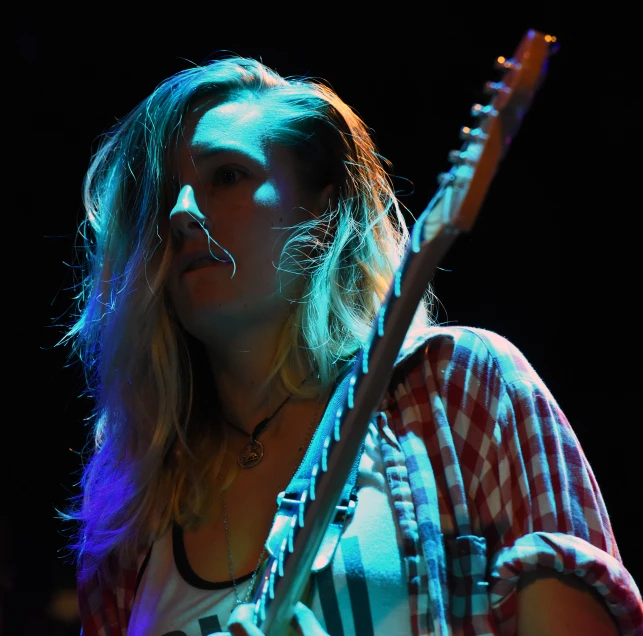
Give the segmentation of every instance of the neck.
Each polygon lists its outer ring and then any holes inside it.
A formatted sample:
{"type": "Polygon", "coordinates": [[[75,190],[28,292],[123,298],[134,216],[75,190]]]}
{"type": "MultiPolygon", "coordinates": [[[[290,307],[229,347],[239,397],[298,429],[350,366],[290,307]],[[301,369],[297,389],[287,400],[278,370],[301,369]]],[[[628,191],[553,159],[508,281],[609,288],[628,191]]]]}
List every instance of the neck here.
{"type": "Polygon", "coordinates": [[[224,342],[211,342],[206,344],[216,390],[223,416],[233,427],[250,435],[258,423],[266,417],[270,417],[289,394],[278,380],[265,388],[264,383],[274,362],[281,325],[266,324],[252,330],[228,335],[224,342]]]}

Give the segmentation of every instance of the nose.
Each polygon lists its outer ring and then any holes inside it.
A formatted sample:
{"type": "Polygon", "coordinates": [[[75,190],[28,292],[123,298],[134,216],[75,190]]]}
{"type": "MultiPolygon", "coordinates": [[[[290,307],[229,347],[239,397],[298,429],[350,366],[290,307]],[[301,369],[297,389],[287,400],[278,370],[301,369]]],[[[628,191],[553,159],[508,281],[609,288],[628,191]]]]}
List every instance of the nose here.
{"type": "Polygon", "coordinates": [[[196,202],[194,190],[190,185],[184,185],[179,193],[176,203],[170,213],[170,224],[173,232],[180,237],[190,237],[202,232],[204,227],[208,225],[208,220],[200,211],[196,202]]]}

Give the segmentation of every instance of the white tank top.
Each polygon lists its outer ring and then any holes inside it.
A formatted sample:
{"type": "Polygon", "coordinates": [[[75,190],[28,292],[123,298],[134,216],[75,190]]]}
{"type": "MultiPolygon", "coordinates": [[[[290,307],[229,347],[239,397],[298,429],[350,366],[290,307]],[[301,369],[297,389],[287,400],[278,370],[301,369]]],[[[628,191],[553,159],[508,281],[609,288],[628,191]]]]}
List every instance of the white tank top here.
{"type": "MultiPolygon", "coordinates": [[[[375,424],[371,424],[366,437],[357,480],[358,496],[354,517],[342,537],[331,565],[326,569],[314,575],[314,593],[310,606],[321,624],[331,636],[410,636],[411,632],[407,570],[401,548],[401,538],[382,461],[379,433],[375,424]]],[[[216,583],[206,581],[197,576],[190,567],[185,554],[181,530],[175,529],[167,532],[153,547],[137,592],[128,629],[128,636],[205,636],[224,630],[230,615],[236,604],[236,598],[231,581],[216,583]]],[[[251,574],[236,580],[240,599],[245,597],[251,582],[251,574]]]]}

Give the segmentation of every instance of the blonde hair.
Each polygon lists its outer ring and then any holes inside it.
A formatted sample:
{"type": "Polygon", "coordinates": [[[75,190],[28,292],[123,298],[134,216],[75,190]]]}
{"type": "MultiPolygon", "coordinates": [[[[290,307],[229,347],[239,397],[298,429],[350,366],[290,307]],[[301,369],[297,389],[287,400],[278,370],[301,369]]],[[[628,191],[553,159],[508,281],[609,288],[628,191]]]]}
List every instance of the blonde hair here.
{"type": "MultiPolygon", "coordinates": [[[[205,518],[216,478],[226,483],[232,475],[226,456],[226,427],[212,426],[212,384],[202,347],[180,326],[164,288],[172,255],[168,216],[175,199],[174,156],[183,118],[197,99],[262,99],[275,122],[273,140],[297,152],[303,184],[314,192],[332,183],[334,200],[323,215],[294,228],[281,254],[280,269],[295,268],[302,276],[303,292],[282,332],[269,381],[277,379],[294,395],[310,397],[328,389],[366,343],[374,320],[410,238],[386,168],[363,121],[327,85],[313,79],[283,78],[256,60],[231,57],[180,72],[161,83],[154,92],[105,134],[83,182],[86,218],[81,227],[83,271],[78,287],[78,312],[65,337],[84,366],[89,389],[94,399],[93,426],[94,444],[82,476],[82,495],[65,516],[81,524],[73,547],[82,558],[85,577],[105,569],[108,555],[131,564],[139,552],[163,533],[174,520],[189,528],[205,518]],[[303,369],[315,369],[319,382],[301,388],[298,383],[303,369]]],[[[410,329],[423,328],[430,324],[429,290],[410,329]]]]}

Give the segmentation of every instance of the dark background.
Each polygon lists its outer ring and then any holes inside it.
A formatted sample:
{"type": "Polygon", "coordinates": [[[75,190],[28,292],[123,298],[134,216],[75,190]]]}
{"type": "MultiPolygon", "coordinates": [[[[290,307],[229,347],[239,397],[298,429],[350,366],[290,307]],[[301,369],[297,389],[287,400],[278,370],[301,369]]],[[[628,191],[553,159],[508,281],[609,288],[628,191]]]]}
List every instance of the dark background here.
{"type": "Polygon", "coordinates": [[[372,128],[383,155],[391,161],[403,202],[418,216],[434,192],[437,173],[447,168],[447,151],[459,147],[458,129],[470,123],[469,108],[483,97],[482,83],[497,76],[491,68],[497,55],[510,56],[528,27],[556,35],[562,45],[490,190],[472,232],[458,239],[434,280],[442,322],[488,328],[506,336],[523,351],[551,389],[574,427],[601,487],[625,564],[640,582],[641,453],[637,436],[641,427],[640,340],[631,334],[638,325],[637,297],[641,291],[635,218],[640,214],[636,172],[626,156],[638,106],[632,97],[627,15],[563,15],[553,4],[536,11],[514,6],[467,15],[466,7],[421,10],[407,2],[348,14],[345,7],[321,4],[257,9],[248,5],[180,4],[161,17],[154,7],[105,5],[99,13],[25,2],[15,26],[16,61],[20,81],[5,92],[7,143],[4,154],[13,169],[5,183],[5,251],[11,261],[3,281],[10,301],[5,312],[5,437],[7,500],[2,519],[2,594],[5,634],[47,635],[77,633],[76,623],[52,618],[52,603],[74,587],[73,567],[62,559],[63,529],[54,514],[75,490],[78,453],[85,443],[88,403],[81,397],[82,379],[78,367],[66,365],[67,350],[55,346],[71,303],[70,270],[76,224],[81,217],[80,184],[99,135],[154,89],[161,80],[185,67],[207,61],[223,51],[258,57],[282,74],[324,77],[372,128]]]}

